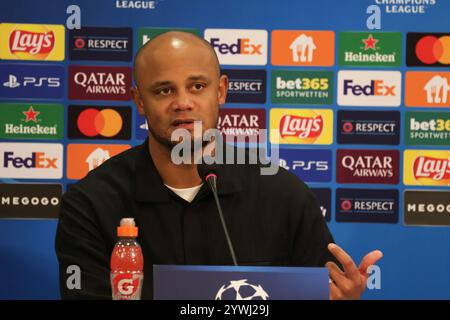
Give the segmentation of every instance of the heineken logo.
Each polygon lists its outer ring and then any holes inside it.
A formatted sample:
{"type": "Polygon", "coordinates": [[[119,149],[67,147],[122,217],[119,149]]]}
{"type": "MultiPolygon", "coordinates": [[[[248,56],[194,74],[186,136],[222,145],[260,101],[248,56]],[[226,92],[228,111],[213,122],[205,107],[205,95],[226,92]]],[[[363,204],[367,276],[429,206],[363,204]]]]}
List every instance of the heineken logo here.
{"type": "Polygon", "coordinates": [[[0,110],[2,117],[0,120],[0,138],[15,138],[38,139],[60,139],[64,136],[62,132],[63,126],[63,106],[58,104],[32,104],[34,105],[15,103],[0,103],[0,110]]]}
{"type": "Polygon", "coordinates": [[[28,110],[22,112],[26,117],[25,122],[28,123],[30,121],[35,121],[33,122],[37,123],[37,116],[41,113],[39,112],[34,110],[33,107],[34,106],[30,106],[28,110]]]}
{"type": "Polygon", "coordinates": [[[395,67],[401,65],[402,43],[401,33],[397,32],[341,32],[339,38],[339,64],[346,66],[390,66],[395,67]]]}

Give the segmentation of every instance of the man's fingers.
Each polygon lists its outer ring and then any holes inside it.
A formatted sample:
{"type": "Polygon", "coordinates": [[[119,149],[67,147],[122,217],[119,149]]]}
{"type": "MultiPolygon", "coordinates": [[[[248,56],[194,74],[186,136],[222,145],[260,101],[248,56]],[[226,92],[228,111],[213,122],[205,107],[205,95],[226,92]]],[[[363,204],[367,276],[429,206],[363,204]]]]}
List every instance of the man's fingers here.
{"type": "Polygon", "coordinates": [[[325,266],[326,266],[329,272],[330,276],[330,277],[334,282],[338,288],[339,288],[344,292],[348,291],[352,288],[350,288],[351,283],[350,282],[346,277],[345,273],[333,262],[327,262],[325,266]]]}
{"type": "Polygon", "coordinates": [[[383,257],[383,253],[379,250],[374,250],[366,255],[362,260],[359,266],[359,270],[362,275],[366,276],[367,270],[368,267],[375,264],[375,263],[383,257]]]}
{"type": "Polygon", "coordinates": [[[330,283],[330,292],[329,294],[330,300],[340,300],[344,299],[344,296],[341,290],[337,287],[335,283],[331,282],[333,283],[330,283]]]}
{"type": "Polygon", "coordinates": [[[342,249],[334,243],[330,243],[328,246],[329,251],[331,252],[342,265],[347,276],[354,281],[358,281],[360,276],[360,275],[359,271],[351,257],[342,249]]]}

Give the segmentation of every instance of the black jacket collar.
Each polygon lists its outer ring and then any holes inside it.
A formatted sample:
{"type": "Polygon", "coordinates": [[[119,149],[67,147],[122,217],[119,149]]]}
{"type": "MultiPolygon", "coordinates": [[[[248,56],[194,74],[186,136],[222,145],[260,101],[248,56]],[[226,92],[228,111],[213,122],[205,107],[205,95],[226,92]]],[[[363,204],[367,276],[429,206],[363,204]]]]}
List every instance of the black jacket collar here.
{"type": "MultiPolygon", "coordinates": [[[[170,194],[169,190],[164,184],[160,175],[155,166],[150,154],[148,141],[148,137],[142,145],[138,146],[137,156],[135,160],[135,199],[140,202],[157,202],[155,203],[168,202],[170,199],[170,194]]],[[[217,185],[219,195],[223,195],[235,193],[242,190],[242,180],[244,171],[237,165],[220,165],[217,169],[218,176],[217,185]]]]}

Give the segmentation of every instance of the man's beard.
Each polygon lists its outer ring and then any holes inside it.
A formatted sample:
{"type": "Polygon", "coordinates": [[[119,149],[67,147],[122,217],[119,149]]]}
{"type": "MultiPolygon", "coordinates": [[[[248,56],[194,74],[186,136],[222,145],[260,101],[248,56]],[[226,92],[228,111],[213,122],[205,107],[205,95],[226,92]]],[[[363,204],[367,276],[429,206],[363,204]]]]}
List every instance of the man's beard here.
{"type": "MultiPolygon", "coordinates": [[[[172,152],[172,150],[175,146],[183,141],[181,137],[179,141],[174,141],[170,139],[156,133],[151,126],[149,121],[147,121],[148,123],[148,129],[151,136],[161,145],[166,148],[170,152],[172,152]]],[[[192,133],[191,136],[192,136],[191,141],[191,152],[194,153],[198,151],[199,150],[195,150],[195,146],[201,145],[202,149],[208,145],[211,141],[203,141],[203,131],[201,137],[195,137],[192,133]]],[[[218,114],[215,124],[214,128],[217,128],[219,118],[218,114]]]]}

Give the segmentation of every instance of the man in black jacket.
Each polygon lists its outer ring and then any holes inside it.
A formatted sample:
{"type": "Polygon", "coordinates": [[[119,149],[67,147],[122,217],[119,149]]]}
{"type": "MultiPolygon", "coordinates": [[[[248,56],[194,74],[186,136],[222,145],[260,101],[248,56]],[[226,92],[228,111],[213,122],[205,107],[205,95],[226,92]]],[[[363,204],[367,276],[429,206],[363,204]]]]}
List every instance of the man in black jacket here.
{"type": "MultiPolygon", "coordinates": [[[[181,32],[168,32],[153,39],[140,49],[135,59],[135,78],[137,86],[133,91],[134,99],[140,114],[145,115],[149,129],[149,138],[141,145],[110,159],[73,186],[63,197],[56,239],[56,250],[60,265],[60,285],[62,298],[111,298],[109,261],[116,239],[115,230],[122,217],[134,217],[139,230],[139,240],[144,254],[144,277],[143,299],[152,299],[152,264],[230,265],[232,261],[212,194],[199,176],[195,164],[175,164],[171,158],[171,151],[177,142],[170,139],[176,129],[194,130],[194,123],[201,121],[203,131],[217,127],[219,105],[225,104],[228,82],[227,76],[220,75],[220,67],[214,51],[206,41],[192,34],[181,32]],[[65,284],[69,275],[66,271],[72,264],[81,268],[81,289],[70,290],[65,284]]],[[[276,175],[261,175],[259,165],[224,165],[219,168],[218,192],[238,263],[243,265],[302,266],[327,266],[330,273],[330,299],[358,299],[365,288],[368,267],[381,258],[381,251],[373,251],[364,257],[358,269],[351,257],[335,244],[312,193],[297,177],[281,168],[276,175]]]]}

